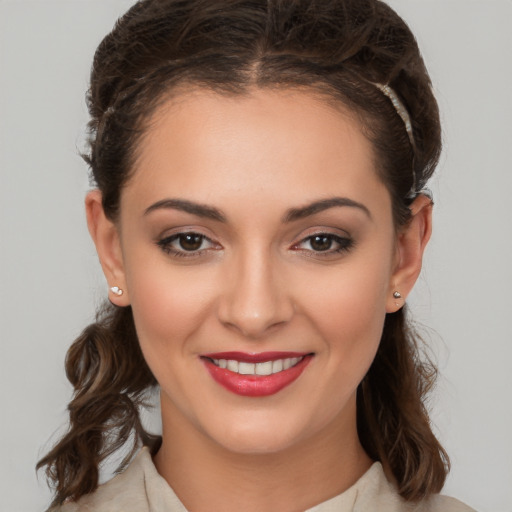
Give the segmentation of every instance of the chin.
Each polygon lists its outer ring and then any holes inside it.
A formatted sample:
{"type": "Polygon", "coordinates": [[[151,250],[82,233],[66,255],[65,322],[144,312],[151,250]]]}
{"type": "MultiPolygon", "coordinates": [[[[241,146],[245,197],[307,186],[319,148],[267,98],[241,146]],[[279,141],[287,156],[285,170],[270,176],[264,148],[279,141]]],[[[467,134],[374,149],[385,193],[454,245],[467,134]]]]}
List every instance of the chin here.
{"type": "Polygon", "coordinates": [[[263,433],[259,432],[254,434],[248,435],[241,433],[221,439],[213,439],[226,450],[233,453],[243,455],[267,455],[276,454],[284,451],[294,445],[296,441],[292,436],[283,436],[281,432],[277,435],[273,432],[263,433]]]}
{"type": "Polygon", "coordinates": [[[298,424],[293,425],[281,419],[273,418],[268,413],[264,417],[248,414],[244,422],[229,422],[228,424],[212,425],[205,433],[215,443],[230,452],[242,455],[268,455],[282,452],[295,445],[307,437],[308,428],[298,424]]]}

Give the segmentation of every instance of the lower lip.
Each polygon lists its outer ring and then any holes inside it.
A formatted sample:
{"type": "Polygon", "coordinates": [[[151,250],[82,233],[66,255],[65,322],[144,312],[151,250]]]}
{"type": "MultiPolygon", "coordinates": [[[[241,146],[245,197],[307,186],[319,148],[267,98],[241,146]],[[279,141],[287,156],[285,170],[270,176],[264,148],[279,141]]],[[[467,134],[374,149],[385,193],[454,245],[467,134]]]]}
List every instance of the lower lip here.
{"type": "Polygon", "coordinates": [[[214,380],[226,389],[240,396],[255,397],[269,396],[277,393],[281,390],[294,382],[302,373],[311,360],[313,355],[307,355],[294,366],[286,370],[267,376],[245,375],[239,374],[217,366],[207,358],[202,360],[214,380]]]}

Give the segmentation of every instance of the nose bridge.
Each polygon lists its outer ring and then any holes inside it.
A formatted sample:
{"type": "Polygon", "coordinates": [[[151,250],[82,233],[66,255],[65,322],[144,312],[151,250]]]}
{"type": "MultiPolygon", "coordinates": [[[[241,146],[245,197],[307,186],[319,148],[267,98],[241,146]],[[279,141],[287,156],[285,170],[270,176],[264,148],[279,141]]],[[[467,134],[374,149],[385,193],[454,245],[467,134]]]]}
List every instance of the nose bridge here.
{"type": "Polygon", "coordinates": [[[219,307],[219,317],[222,322],[240,331],[244,336],[256,338],[265,334],[269,328],[288,321],[293,314],[293,305],[290,297],[278,278],[279,271],[277,258],[273,255],[271,250],[255,244],[240,249],[226,266],[225,272],[226,286],[219,307]]]}

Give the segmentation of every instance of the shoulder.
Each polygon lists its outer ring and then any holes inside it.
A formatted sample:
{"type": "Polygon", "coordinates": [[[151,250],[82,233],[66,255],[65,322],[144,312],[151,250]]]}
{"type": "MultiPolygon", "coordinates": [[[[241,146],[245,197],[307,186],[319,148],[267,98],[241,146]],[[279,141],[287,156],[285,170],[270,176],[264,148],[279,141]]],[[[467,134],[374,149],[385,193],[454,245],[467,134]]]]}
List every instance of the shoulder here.
{"type": "MultiPolygon", "coordinates": [[[[467,505],[456,499],[451,497],[439,495],[435,495],[425,502],[424,508],[417,508],[418,512],[476,512],[475,510],[467,505]]],[[[417,510],[413,508],[412,510],[417,510]]]]}
{"type": "Polygon", "coordinates": [[[95,492],[84,496],[76,502],[69,502],[58,508],[56,512],[149,512],[148,496],[146,490],[146,469],[148,464],[152,465],[150,453],[146,448],[143,448],[123,473],[116,476],[106,483],[99,486],[95,492]]]}
{"type": "Polygon", "coordinates": [[[380,464],[372,466],[371,478],[368,478],[364,484],[366,492],[361,494],[361,508],[355,508],[353,512],[368,510],[372,508],[381,512],[476,512],[472,508],[453,498],[441,495],[433,495],[426,499],[419,502],[409,502],[404,500],[398,493],[394,485],[388,481],[380,464]]]}

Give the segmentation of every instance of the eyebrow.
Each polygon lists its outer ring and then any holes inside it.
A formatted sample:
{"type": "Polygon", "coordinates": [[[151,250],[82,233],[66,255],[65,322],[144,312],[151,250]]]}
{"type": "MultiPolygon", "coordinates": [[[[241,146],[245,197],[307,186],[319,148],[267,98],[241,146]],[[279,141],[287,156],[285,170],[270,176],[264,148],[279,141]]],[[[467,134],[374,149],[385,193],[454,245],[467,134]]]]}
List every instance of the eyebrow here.
{"type": "MultiPolygon", "coordinates": [[[[282,218],[282,223],[290,223],[313,215],[334,207],[350,207],[359,209],[372,219],[369,209],[363,204],[345,197],[334,197],[326,199],[319,200],[302,207],[289,209],[282,218]]],[[[219,222],[226,223],[228,219],[221,211],[214,207],[181,199],[165,199],[157,202],[150,206],[144,211],[144,216],[158,209],[172,209],[181,211],[205,218],[211,219],[219,222]]]]}
{"type": "Polygon", "coordinates": [[[226,222],[226,218],[222,212],[216,208],[182,199],[165,199],[155,203],[147,208],[144,212],[144,216],[156,210],[163,209],[175,209],[201,217],[210,219],[225,223],[226,222]]]}
{"type": "Polygon", "coordinates": [[[287,211],[283,218],[283,222],[287,223],[302,219],[304,218],[321,212],[334,207],[348,207],[360,209],[362,211],[372,220],[372,216],[368,208],[363,204],[345,197],[333,197],[327,199],[316,201],[300,208],[293,208],[287,211]]]}

